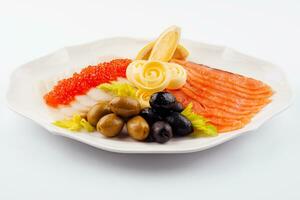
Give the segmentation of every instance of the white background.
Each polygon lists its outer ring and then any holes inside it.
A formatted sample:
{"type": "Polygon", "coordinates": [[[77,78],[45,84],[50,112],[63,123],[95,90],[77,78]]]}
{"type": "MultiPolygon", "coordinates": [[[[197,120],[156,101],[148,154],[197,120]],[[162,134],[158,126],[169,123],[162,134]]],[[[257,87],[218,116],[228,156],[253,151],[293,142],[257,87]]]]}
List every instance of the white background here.
{"type": "Polygon", "coordinates": [[[51,0],[47,1],[34,0],[20,1],[0,0],[0,132],[0,199],[74,199],[204,199],[281,199],[300,199],[300,139],[299,122],[300,108],[299,104],[300,96],[300,1],[294,0],[276,1],[260,0],[201,1],[183,0],[158,1],[154,0],[142,1],[68,1],[51,0]],[[156,37],[164,28],[173,24],[182,26],[182,37],[204,42],[229,46],[248,54],[265,59],[282,66],[288,77],[295,93],[294,105],[256,131],[212,149],[197,153],[177,155],[128,155],[105,152],[75,141],[53,135],[32,122],[8,110],[5,104],[5,96],[10,74],[17,66],[65,46],[83,43],[111,36],[123,36],[156,37]]]}

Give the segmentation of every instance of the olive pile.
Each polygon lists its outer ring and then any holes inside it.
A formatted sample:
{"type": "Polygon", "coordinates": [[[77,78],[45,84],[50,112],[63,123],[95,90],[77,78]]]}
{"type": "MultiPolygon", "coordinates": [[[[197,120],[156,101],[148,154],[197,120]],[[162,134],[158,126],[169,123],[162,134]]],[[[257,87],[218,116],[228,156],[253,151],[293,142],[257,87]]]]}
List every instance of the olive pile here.
{"type": "Polygon", "coordinates": [[[132,98],[126,97],[114,97],[110,102],[104,101],[100,102],[92,107],[89,111],[87,115],[87,119],[90,124],[97,128],[100,133],[107,137],[113,137],[118,135],[122,130],[126,122],[127,130],[128,134],[134,139],[139,140],[145,140],[148,136],[150,131],[149,126],[145,119],[138,115],[141,109],[140,105],[138,101],[132,98]]]}
{"type": "Polygon", "coordinates": [[[97,128],[100,133],[107,137],[113,137],[119,135],[126,123],[127,132],[133,139],[141,141],[164,143],[171,139],[173,137],[180,137],[188,135],[194,131],[191,123],[187,118],[180,114],[183,110],[182,104],[176,101],[176,98],[171,94],[167,92],[159,92],[152,95],[149,102],[151,107],[145,108],[141,110],[141,106],[137,100],[129,97],[115,97],[110,102],[104,101],[100,102],[92,107],[87,114],[87,119],[90,124],[97,128]]]}
{"type": "Polygon", "coordinates": [[[159,92],[152,95],[150,99],[150,104],[151,108],[146,108],[141,110],[140,114],[148,123],[151,127],[150,132],[146,140],[150,142],[154,141],[160,143],[164,143],[174,136],[175,137],[180,137],[188,135],[193,132],[193,127],[190,121],[184,116],[179,113],[183,111],[183,107],[181,103],[177,102],[175,97],[171,94],[167,92],[159,92]]]}

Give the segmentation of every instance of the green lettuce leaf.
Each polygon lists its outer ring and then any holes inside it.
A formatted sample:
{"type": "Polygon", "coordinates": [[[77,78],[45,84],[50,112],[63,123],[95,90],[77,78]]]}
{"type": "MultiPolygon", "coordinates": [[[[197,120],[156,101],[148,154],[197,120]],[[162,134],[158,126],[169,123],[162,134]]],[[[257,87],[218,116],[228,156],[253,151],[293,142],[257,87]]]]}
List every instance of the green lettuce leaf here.
{"type": "Polygon", "coordinates": [[[193,112],[192,107],[193,106],[191,102],[181,113],[183,115],[188,119],[190,120],[193,126],[194,130],[194,132],[190,135],[193,137],[209,137],[216,136],[218,135],[216,127],[210,124],[209,123],[207,119],[202,116],[197,114],[193,112]]]}
{"type": "Polygon", "coordinates": [[[111,83],[105,83],[98,86],[96,87],[99,89],[101,89],[107,92],[110,92],[115,95],[118,96],[128,97],[137,98],[136,94],[137,90],[136,88],[135,88],[131,85],[127,83],[123,83],[113,82],[111,83]]]}
{"type": "Polygon", "coordinates": [[[78,132],[83,128],[87,131],[89,132],[93,132],[94,131],[94,127],[88,122],[78,114],[74,114],[72,118],[70,119],[65,119],[56,121],[52,123],[52,124],[61,128],[63,128],[67,129],[71,131],[78,132]]]}
{"type": "Polygon", "coordinates": [[[85,130],[89,132],[93,132],[95,129],[86,119],[82,118],[80,122],[80,124],[85,130]]]}

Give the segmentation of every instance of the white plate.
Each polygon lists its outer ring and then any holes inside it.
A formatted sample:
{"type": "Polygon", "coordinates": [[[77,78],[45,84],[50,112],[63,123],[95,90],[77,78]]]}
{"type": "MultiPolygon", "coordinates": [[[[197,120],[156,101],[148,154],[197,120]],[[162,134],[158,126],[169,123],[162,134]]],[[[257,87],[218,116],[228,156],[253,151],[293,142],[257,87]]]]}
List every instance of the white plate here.
{"type": "Polygon", "coordinates": [[[52,125],[54,118],[50,113],[42,99],[42,95],[39,89],[40,81],[54,77],[66,71],[72,71],[74,67],[84,67],[90,64],[94,64],[101,61],[108,56],[133,58],[137,53],[148,41],[143,39],[117,38],[106,39],[87,44],[63,48],[51,54],[28,63],[20,67],[12,74],[8,91],[7,96],[9,107],[16,112],[34,121],[53,133],[63,136],[68,137],[104,150],[122,153],[183,153],[199,151],[210,148],[225,142],[245,133],[258,128],[264,123],[272,117],[289,106],[292,99],[292,93],[282,71],[276,66],[268,62],[239,53],[227,47],[211,45],[201,43],[187,40],[183,40],[183,44],[190,50],[191,54],[188,60],[252,77],[267,83],[274,89],[275,93],[272,97],[273,101],[254,117],[250,123],[242,129],[222,134],[216,137],[210,138],[200,138],[196,139],[187,137],[178,139],[173,139],[166,144],[162,145],[154,143],[146,143],[133,141],[129,138],[123,139],[116,138],[112,139],[105,138],[97,133],[73,133],[64,129],[58,128],[52,125]]]}

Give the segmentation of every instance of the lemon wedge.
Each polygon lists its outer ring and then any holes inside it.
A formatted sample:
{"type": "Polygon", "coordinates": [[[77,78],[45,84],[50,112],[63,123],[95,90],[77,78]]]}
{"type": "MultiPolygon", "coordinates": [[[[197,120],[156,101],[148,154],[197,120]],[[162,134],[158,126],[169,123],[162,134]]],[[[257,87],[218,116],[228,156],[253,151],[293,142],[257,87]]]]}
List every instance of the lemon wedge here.
{"type": "Polygon", "coordinates": [[[182,60],[186,60],[186,59],[189,55],[190,54],[188,50],[183,45],[179,44],[178,45],[176,49],[172,58],[173,59],[182,60]]]}
{"type": "Polygon", "coordinates": [[[179,42],[180,36],[181,31],[179,27],[175,26],[171,26],[162,33],[156,41],[153,47],[149,57],[149,60],[157,60],[165,62],[167,62],[171,60],[177,47],[179,42]]]}
{"type": "Polygon", "coordinates": [[[152,50],[155,43],[154,41],[153,41],[149,43],[142,48],[139,52],[135,59],[138,60],[148,60],[148,59],[150,55],[152,50]]]}
{"type": "MultiPolygon", "coordinates": [[[[136,57],[136,60],[148,60],[152,50],[155,43],[155,41],[152,41],[146,45],[141,49],[136,57]]],[[[178,45],[176,49],[172,58],[172,59],[183,60],[187,60],[185,59],[189,56],[189,52],[183,45],[179,44],[178,45]]]]}

